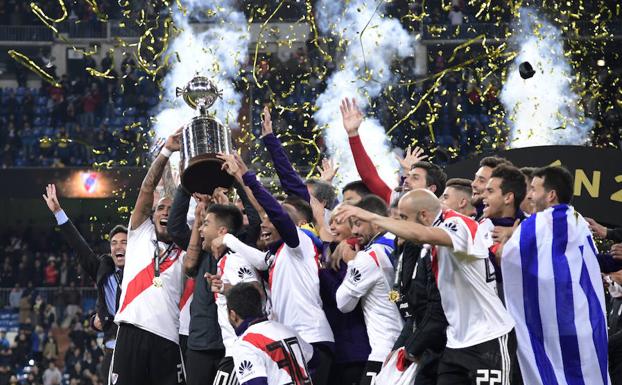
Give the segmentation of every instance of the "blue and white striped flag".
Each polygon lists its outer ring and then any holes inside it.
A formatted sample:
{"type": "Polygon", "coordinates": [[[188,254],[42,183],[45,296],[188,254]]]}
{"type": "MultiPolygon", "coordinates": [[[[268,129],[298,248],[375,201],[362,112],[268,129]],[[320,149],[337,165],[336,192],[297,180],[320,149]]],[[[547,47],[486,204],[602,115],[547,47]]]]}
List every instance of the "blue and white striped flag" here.
{"type": "Polygon", "coordinates": [[[534,215],[522,222],[504,247],[502,261],[506,307],[516,322],[516,332],[518,343],[518,357],[525,385],[609,385],[607,338],[604,291],[594,243],[586,221],[569,205],[557,205],[534,215]]]}

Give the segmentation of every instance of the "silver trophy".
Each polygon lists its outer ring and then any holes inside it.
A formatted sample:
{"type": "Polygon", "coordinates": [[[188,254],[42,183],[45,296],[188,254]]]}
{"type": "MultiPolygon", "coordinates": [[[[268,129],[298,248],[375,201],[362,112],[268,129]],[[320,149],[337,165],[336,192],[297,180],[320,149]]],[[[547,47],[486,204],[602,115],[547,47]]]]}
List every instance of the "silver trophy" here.
{"type": "Polygon", "coordinates": [[[192,108],[198,110],[199,114],[182,130],[181,162],[183,169],[181,176],[181,184],[191,193],[197,192],[210,195],[216,187],[230,187],[233,183],[233,177],[221,169],[223,162],[215,156],[219,153],[233,153],[230,129],[217,120],[214,116],[207,111],[222,94],[210,79],[203,76],[196,76],[183,88],[176,87],[176,96],[183,96],[184,101],[192,108]]]}

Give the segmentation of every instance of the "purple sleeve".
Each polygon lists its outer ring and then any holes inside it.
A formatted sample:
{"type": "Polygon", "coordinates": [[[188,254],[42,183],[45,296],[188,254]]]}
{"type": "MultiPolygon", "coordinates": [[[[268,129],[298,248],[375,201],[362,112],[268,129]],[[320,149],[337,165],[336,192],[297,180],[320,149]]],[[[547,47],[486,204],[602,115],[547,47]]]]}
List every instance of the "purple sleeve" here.
{"type": "Polygon", "coordinates": [[[608,253],[600,253],[596,255],[602,272],[606,274],[615,272],[622,269],[622,261],[614,259],[612,255],[608,253]]]}
{"type": "Polygon", "coordinates": [[[278,175],[282,186],[286,194],[298,196],[310,203],[310,197],[306,186],[291,164],[279,140],[273,133],[271,133],[261,137],[273,161],[273,164],[278,175]]]}
{"type": "Polygon", "coordinates": [[[265,377],[258,377],[251,379],[243,383],[240,384],[242,385],[268,385],[267,378],[265,377]]]}
{"type": "Polygon", "coordinates": [[[257,179],[255,175],[252,171],[248,171],[243,176],[243,181],[245,185],[249,187],[257,201],[262,207],[288,247],[295,248],[299,245],[298,231],[295,224],[284,209],[272,195],[257,179]]]}

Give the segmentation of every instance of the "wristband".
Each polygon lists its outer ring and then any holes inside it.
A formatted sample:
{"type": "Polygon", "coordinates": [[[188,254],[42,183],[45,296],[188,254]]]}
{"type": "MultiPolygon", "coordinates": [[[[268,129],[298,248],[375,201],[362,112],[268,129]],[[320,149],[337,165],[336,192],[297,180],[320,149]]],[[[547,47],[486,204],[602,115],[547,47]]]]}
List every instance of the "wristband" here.
{"type": "Polygon", "coordinates": [[[165,147],[163,147],[160,152],[160,154],[167,158],[170,158],[172,151],[171,151],[165,147]]]}

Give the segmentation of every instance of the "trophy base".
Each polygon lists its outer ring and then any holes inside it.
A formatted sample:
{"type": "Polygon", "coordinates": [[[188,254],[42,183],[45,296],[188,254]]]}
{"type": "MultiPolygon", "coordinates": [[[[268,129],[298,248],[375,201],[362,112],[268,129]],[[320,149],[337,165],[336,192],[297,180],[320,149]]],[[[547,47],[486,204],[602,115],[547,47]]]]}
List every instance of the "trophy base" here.
{"type": "Polygon", "coordinates": [[[190,161],[188,165],[181,175],[181,183],[187,191],[191,193],[212,194],[216,187],[221,187],[228,188],[232,186],[234,178],[225,171],[221,169],[223,161],[217,158],[212,154],[204,154],[193,157],[190,161]]]}

